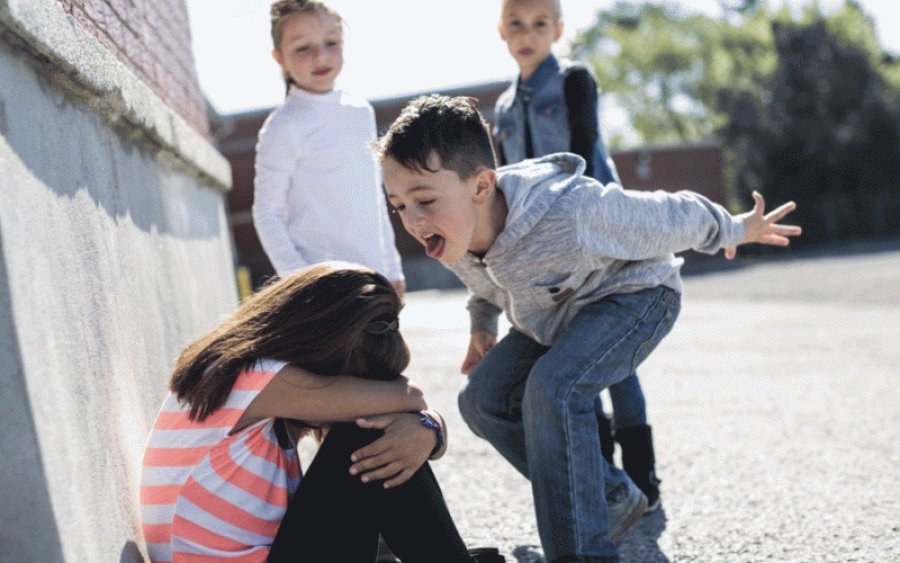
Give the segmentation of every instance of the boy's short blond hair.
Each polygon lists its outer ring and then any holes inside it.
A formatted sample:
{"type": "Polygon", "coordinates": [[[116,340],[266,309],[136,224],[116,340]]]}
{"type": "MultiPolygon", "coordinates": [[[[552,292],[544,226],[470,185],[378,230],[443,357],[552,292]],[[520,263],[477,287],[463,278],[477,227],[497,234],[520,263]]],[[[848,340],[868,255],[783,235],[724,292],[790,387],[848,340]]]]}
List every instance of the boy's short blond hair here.
{"type": "Polygon", "coordinates": [[[501,15],[509,5],[542,2],[550,6],[556,16],[558,22],[562,22],[562,13],[560,0],[502,0],[501,5],[501,15]]]}

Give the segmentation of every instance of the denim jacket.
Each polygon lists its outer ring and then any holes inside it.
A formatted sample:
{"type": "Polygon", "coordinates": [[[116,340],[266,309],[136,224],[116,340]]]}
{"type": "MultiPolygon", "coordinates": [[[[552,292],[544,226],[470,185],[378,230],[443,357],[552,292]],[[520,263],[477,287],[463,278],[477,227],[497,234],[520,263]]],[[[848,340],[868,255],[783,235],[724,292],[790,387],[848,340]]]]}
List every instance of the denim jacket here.
{"type": "MultiPolygon", "coordinates": [[[[568,109],[565,94],[565,80],[569,71],[583,66],[566,59],[559,60],[551,55],[541,63],[532,76],[523,82],[518,76],[498,99],[495,105],[495,124],[493,128],[494,140],[502,151],[507,165],[526,159],[525,118],[526,111],[533,150],[533,158],[560,152],[573,152],[570,146],[571,136],[568,109]]],[[[593,176],[602,183],[621,183],[598,126],[597,137],[592,156],[593,176]]],[[[598,104],[597,121],[599,125],[600,119],[598,104]]]]}
{"type": "Polygon", "coordinates": [[[743,221],[700,194],[686,190],[675,193],[626,190],[615,184],[601,185],[594,179],[581,175],[586,162],[575,154],[555,154],[499,168],[497,186],[509,206],[505,226],[482,259],[470,253],[448,267],[466,284],[471,294],[468,304],[472,331],[497,332],[497,317],[504,310],[512,326],[544,345],[551,346],[584,306],[615,293],[628,293],[661,285],[682,291],[680,268],[684,260],[673,254],[688,249],[711,254],[726,246],[738,245],[744,234],[743,221]]]}

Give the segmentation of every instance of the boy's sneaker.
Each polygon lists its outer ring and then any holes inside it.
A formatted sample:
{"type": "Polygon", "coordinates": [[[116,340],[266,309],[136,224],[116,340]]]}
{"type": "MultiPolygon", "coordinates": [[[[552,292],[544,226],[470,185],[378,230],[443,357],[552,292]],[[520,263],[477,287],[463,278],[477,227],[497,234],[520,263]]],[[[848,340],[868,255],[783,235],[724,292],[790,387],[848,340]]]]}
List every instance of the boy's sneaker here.
{"type": "Polygon", "coordinates": [[[638,521],[648,507],[648,499],[644,494],[632,481],[628,480],[607,496],[608,510],[608,515],[610,526],[610,536],[613,541],[618,541],[624,533],[638,521]]]}

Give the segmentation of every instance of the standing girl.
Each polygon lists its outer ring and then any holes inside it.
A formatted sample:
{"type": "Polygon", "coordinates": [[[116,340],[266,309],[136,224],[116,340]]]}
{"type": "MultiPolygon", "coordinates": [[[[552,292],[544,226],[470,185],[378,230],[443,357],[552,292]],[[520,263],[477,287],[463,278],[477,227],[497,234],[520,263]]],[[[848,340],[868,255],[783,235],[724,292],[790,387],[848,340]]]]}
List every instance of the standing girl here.
{"type": "Polygon", "coordinates": [[[368,268],[324,262],[287,276],[252,296],[230,318],[183,350],[171,376],[170,391],[152,428],[144,456],[141,487],[142,523],[151,561],[239,560],[243,562],[310,561],[373,562],[380,533],[404,562],[480,562],[466,551],[426,460],[441,456],[446,447],[446,434],[441,416],[427,409],[421,392],[399,374],[410,361],[407,347],[397,328],[401,299],[387,279],[368,268]],[[325,438],[302,480],[296,446],[297,438],[310,431],[325,438]]]}
{"type": "Polygon", "coordinates": [[[373,157],[371,146],[376,137],[374,110],[369,102],[334,87],[343,65],[343,23],[340,15],[319,0],[281,0],[271,5],[271,32],[274,45],[273,56],[281,68],[287,89],[285,102],[270,114],[260,131],[256,154],[253,216],[255,228],[266,253],[278,274],[283,276],[301,267],[325,260],[344,260],[368,266],[388,278],[402,295],[405,283],[382,188],[380,169],[373,157]]]}

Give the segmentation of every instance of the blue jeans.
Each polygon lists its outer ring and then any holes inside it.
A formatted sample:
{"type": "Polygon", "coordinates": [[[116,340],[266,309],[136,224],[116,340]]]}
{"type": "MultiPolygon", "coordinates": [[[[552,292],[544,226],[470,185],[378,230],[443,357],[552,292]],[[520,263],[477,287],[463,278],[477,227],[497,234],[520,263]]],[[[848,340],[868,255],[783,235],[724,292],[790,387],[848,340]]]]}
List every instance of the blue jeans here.
{"type": "MultiPolygon", "coordinates": [[[[636,371],[623,380],[609,387],[610,401],[612,405],[612,426],[614,430],[634,427],[647,424],[646,404],[642,389],[636,371]]],[[[598,396],[595,406],[598,413],[605,414],[602,402],[598,396]]]]}
{"type": "Polygon", "coordinates": [[[680,294],[666,287],[657,287],[632,293],[612,295],[584,307],[552,347],[546,348],[517,330],[512,330],[477,365],[459,391],[459,405],[462,416],[475,434],[489,441],[519,472],[531,481],[540,540],[548,561],[568,555],[591,556],[617,556],[616,547],[609,538],[610,533],[605,492],[628,481],[626,473],[606,463],[601,455],[595,410],[596,398],[601,391],[633,375],[635,370],[671,329],[680,310],[680,294]]]}

